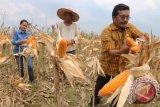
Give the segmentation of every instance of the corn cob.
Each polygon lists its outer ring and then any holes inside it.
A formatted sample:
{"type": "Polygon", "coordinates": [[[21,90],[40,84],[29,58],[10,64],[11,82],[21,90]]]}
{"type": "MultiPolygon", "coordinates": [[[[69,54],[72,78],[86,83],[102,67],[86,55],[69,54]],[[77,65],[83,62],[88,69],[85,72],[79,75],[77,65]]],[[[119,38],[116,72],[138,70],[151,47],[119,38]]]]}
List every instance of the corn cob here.
{"type": "Polygon", "coordinates": [[[32,35],[28,37],[27,42],[32,44],[32,48],[35,49],[37,48],[34,36],[32,36],[32,35]]]}
{"type": "Polygon", "coordinates": [[[135,54],[136,53],[139,51],[139,47],[138,46],[134,46],[130,48],[131,52],[131,53],[135,54]]]}
{"type": "Polygon", "coordinates": [[[67,45],[67,41],[65,39],[61,39],[58,44],[57,53],[57,55],[61,58],[62,58],[66,55],[67,45]]]}
{"type": "Polygon", "coordinates": [[[138,45],[134,40],[129,37],[127,37],[126,40],[127,45],[130,47],[131,53],[135,54],[136,53],[140,50],[139,49],[138,45]]]}
{"type": "Polygon", "coordinates": [[[127,45],[131,47],[136,46],[137,45],[133,39],[129,37],[127,37],[126,40],[127,45]]]}
{"type": "Polygon", "coordinates": [[[104,96],[110,94],[111,94],[118,88],[125,83],[127,79],[130,74],[130,72],[131,71],[127,70],[125,71],[124,71],[120,74],[118,75],[114,78],[104,85],[104,87],[100,90],[98,95],[100,96],[104,96]]]}

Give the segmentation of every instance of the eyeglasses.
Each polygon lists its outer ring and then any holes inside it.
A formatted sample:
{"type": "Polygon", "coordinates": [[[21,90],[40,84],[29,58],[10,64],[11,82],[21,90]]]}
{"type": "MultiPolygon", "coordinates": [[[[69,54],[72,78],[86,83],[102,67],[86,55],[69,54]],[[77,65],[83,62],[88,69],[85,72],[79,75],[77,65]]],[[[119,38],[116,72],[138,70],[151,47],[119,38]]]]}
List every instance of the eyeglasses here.
{"type": "Polygon", "coordinates": [[[122,20],[126,19],[128,20],[132,17],[128,16],[124,16],[118,15],[122,20]]]}

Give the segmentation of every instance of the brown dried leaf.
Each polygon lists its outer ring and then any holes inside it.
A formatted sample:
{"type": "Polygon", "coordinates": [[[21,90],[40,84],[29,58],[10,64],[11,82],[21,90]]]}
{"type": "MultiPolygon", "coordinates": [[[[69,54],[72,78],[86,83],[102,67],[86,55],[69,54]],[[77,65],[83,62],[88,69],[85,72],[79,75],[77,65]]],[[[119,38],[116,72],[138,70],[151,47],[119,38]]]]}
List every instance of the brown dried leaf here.
{"type": "Polygon", "coordinates": [[[137,58],[137,56],[132,54],[123,54],[120,56],[127,58],[131,63],[132,64],[137,65],[139,61],[137,58]]]}

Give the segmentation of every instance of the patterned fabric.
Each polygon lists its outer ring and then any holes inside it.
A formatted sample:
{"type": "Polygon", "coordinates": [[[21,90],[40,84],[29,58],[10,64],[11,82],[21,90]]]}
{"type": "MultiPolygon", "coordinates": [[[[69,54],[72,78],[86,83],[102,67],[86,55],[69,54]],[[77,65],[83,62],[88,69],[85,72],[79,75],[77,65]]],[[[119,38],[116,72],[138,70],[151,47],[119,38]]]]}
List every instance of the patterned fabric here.
{"type": "Polygon", "coordinates": [[[101,35],[101,55],[100,60],[101,66],[105,73],[106,74],[114,76],[123,71],[124,71],[126,65],[128,61],[124,58],[120,56],[112,56],[108,54],[108,51],[111,50],[118,50],[122,48],[124,40],[127,38],[125,37],[130,37],[134,39],[135,39],[140,36],[144,34],[138,30],[135,26],[130,23],[128,23],[124,31],[123,32],[118,29],[114,24],[111,24],[104,29],[101,35]]]}

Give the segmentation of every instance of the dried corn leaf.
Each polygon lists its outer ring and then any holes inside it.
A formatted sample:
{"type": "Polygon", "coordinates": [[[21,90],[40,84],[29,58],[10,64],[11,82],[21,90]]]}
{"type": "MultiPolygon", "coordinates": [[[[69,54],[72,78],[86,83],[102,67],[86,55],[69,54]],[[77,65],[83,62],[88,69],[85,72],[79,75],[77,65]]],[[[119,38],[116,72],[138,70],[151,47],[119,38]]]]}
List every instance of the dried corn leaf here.
{"type": "Polygon", "coordinates": [[[11,85],[13,86],[17,86],[20,82],[21,84],[22,79],[21,78],[17,80],[13,79],[15,80],[11,80],[11,85]]]}
{"type": "Polygon", "coordinates": [[[46,47],[48,52],[51,53],[54,49],[53,45],[54,41],[54,40],[45,36],[41,36],[42,42],[45,43],[46,47]]]}
{"type": "Polygon", "coordinates": [[[88,66],[91,68],[93,66],[94,62],[94,57],[90,57],[88,58],[87,58],[85,62],[87,65],[88,66]]]}
{"type": "Polygon", "coordinates": [[[84,51],[88,50],[91,46],[92,45],[90,45],[86,46],[81,50],[84,51]]]}
{"type": "Polygon", "coordinates": [[[117,105],[117,107],[123,107],[127,99],[130,92],[130,87],[133,82],[134,78],[132,74],[130,74],[128,78],[121,91],[117,105]]]}
{"type": "Polygon", "coordinates": [[[10,97],[6,95],[5,97],[6,103],[6,107],[11,107],[11,101],[10,97]]]}
{"type": "Polygon", "coordinates": [[[28,46],[29,49],[31,49],[33,45],[32,43],[29,43],[28,46]]]}
{"type": "Polygon", "coordinates": [[[153,43],[151,44],[149,52],[151,53],[155,51],[159,46],[160,48],[160,41],[159,41],[155,43],[153,43]]]}
{"type": "Polygon", "coordinates": [[[100,50],[101,49],[95,48],[93,48],[93,51],[97,51],[96,52],[100,50]]]}
{"type": "Polygon", "coordinates": [[[151,68],[152,69],[157,69],[159,65],[160,61],[160,57],[154,57],[154,59],[153,59],[151,64],[150,62],[151,68]]]}
{"type": "Polygon", "coordinates": [[[131,69],[131,73],[134,77],[138,77],[146,75],[150,70],[150,68],[148,64],[144,64],[143,66],[138,67],[134,67],[131,69]]]}
{"type": "Polygon", "coordinates": [[[90,76],[93,75],[93,76],[100,75],[105,76],[104,72],[100,64],[99,60],[96,56],[94,57],[89,58],[85,61],[88,66],[92,69],[94,70],[91,70],[90,75],[90,76]]]}
{"type": "Polygon", "coordinates": [[[66,65],[68,64],[63,63],[59,63],[60,67],[64,73],[68,80],[72,88],[74,87],[73,84],[73,79],[74,79],[72,74],[71,74],[69,70],[70,70],[70,66],[66,65]]]}
{"type": "Polygon", "coordinates": [[[33,49],[33,55],[36,56],[36,57],[38,61],[38,50],[37,49],[33,49]]]}
{"type": "Polygon", "coordinates": [[[132,64],[137,65],[138,61],[137,56],[136,56],[132,54],[124,54],[120,55],[128,59],[131,63],[132,64]]]}
{"type": "Polygon", "coordinates": [[[55,28],[57,35],[57,41],[58,41],[62,38],[60,32],[58,23],[56,23],[55,28]]]}
{"type": "Polygon", "coordinates": [[[20,83],[16,86],[26,91],[30,91],[28,88],[32,86],[29,84],[24,83],[20,83]]]}
{"type": "Polygon", "coordinates": [[[0,46],[4,46],[2,45],[6,43],[6,41],[5,40],[1,40],[0,42],[0,46]]]}
{"type": "Polygon", "coordinates": [[[119,94],[114,100],[112,106],[115,106],[117,103],[119,99],[119,94]]]}
{"type": "Polygon", "coordinates": [[[0,64],[2,64],[6,62],[7,62],[10,57],[10,56],[6,57],[1,57],[0,60],[0,64]]]}
{"type": "Polygon", "coordinates": [[[98,74],[99,75],[105,76],[105,74],[101,66],[100,65],[99,59],[97,62],[97,66],[98,74]]]}
{"type": "Polygon", "coordinates": [[[118,88],[116,90],[107,100],[108,101],[104,104],[109,104],[114,100],[112,99],[116,99],[114,98],[120,94],[122,89],[124,85],[123,85],[118,88]]]}
{"type": "Polygon", "coordinates": [[[78,66],[81,68],[85,69],[89,67],[88,66],[78,58],[74,55],[70,54],[69,53],[66,57],[71,60],[78,66]]]}
{"type": "Polygon", "coordinates": [[[83,74],[81,69],[71,60],[67,58],[67,59],[62,60],[58,62],[58,63],[66,76],[70,83],[73,88],[72,82],[73,84],[73,77],[75,77],[81,80],[86,78],[85,77],[83,74]]]}

